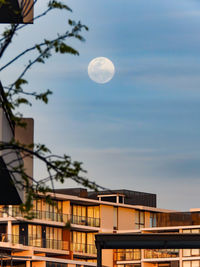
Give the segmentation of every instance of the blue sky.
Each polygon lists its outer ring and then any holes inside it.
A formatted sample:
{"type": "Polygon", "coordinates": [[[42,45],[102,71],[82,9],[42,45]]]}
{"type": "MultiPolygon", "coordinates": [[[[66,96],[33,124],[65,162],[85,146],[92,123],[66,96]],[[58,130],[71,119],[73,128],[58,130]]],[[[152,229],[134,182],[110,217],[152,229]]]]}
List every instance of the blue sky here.
{"type": "MultiPolygon", "coordinates": [[[[200,207],[200,196],[199,192],[200,180],[200,71],[200,2],[192,0],[84,0],[70,0],[65,2],[73,9],[73,13],[69,14],[70,19],[80,20],[89,27],[89,32],[82,32],[87,41],[83,43],[71,39],[69,43],[81,53],[79,57],[68,55],[56,55],[49,60],[47,64],[34,66],[26,77],[30,81],[27,88],[50,89],[54,92],[47,107],[36,102],[32,109],[24,108],[25,116],[32,116],[35,120],[35,140],[41,142],[45,142],[55,153],[67,153],[74,159],[82,161],[88,172],[88,177],[105,187],[113,189],[122,188],[148,192],[158,193],[158,207],[186,210],[193,208],[200,207]],[[87,66],[92,59],[101,56],[107,57],[114,62],[116,70],[114,78],[108,84],[97,84],[90,80],[87,74],[87,66]]],[[[47,18],[28,27],[18,36],[5,56],[1,63],[6,62],[8,58],[24,48],[39,41],[43,37],[48,38],[65,29],[65,22],[67,18],[62,14],[55,12],[47,18]]],[[[19,61],[0,76],[4,85],[19,73],[20,68],[26,63],[28,58],[19,61]]],[[[40,176],[43,170],[37,162],[35,166],[35,175],[40,176]]],[[[44,7],[46,1],[39,1],[36,13],[40,12],[44,7]]],[[[67,181],[64,186],[76,186],[67,181]]]]}

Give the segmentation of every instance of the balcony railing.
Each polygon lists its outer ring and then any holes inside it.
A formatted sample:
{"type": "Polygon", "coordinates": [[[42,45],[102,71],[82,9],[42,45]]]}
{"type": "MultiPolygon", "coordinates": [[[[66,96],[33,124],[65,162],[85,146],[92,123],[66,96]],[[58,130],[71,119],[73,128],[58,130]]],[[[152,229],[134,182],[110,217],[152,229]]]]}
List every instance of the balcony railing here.
{"type": "MultiPolygon", "coordinates": [[[[40,219],[52,221],[61,222],[66,222],[70,220],[70,215],[61,213],[49,212],[48,211],[32,210],[28,215],[28,217],[31,217],[36,219],[40,219]]],[[[27,214],[21,212],[19,208],[15,208],[13,209],[12,210],[12,217],[27,217],[27,214]]]]}
{"type": "Polygon", "coordinates": [[[71,218],[71,223],[81,225],[96,227],[100,227],[100,218],[87,217],[85,216],[72,215],[71,218]]]}
{"type": "Polygon", "coordinates": [[[141,251],[138,249],[121,249],[117,250],[114,254],[114,257],[115,261],[121,261],[140,260],[141,258],[141,251]]]}
{"type": "Polygon", "coordinates": [[[155,258],[172,258],[179,257],[179,249],[146,249],[144,253],[144,258],[148,259],[155,258]]]}
{"type": "Polygon", "coordinates": [[[69,250],[69,243],[70,242],[66,241],[51,239],[43,239],[31,236],[14,235],[9,235],[5,233],[1,233],[0,236],[0,242],[8,242],[14,244],[21,244],[25,246],[30,246],[44,248],[52,249],[65,250],[69,250]]]}
{"type": "Polygon", "coordinates": [[[68,241],[64,241],[52,239],[42,239],[37,237],[31,236],[13,235],[9,235],[5,233],[0,233],[0,242],[6,242],[14,244],[20,244],[25,246],[29,246],[36,247],[52,249],[63,250],[70,250],[74,252],[81,253],[92,254],[96,254],[97,252],[95,245],[91,244],[75,243],[71,243],[71,245],[68,241]]]}
{"type": "Polygon", "coordinates": [[[71,251],[78,253],[94,254],[97,254],[97,251],[95,245],[91,244],[75,243],[71,243],[71,251]]]}
{"type": "Polygon", "coordinates": [[[61,213],[50,212],[46,211],[34,210],[32,211],[28,214],[21,212],[19,208],[17,207],[13,207],[11,211],[11,215],[9,212],[6,213],[5,211],[0,211],[0,217],[6,217],[9,215],[10,215],[13,217],[24,217],[36,219],[53,221],[60,222],[66,222],[70,221],[72,224],[76,224],[81,225],[95,227],[100,227],[100,218],[89,217],[83,216],[73,215],[61,213]]]}

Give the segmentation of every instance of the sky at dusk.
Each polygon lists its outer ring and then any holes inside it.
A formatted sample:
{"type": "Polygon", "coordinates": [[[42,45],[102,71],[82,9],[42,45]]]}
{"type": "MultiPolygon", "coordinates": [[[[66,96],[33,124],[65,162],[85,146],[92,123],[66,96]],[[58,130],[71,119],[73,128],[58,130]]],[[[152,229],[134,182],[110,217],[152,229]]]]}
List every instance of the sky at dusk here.
{"type": "MultiPolygon", "coordinates": [[[[107,188],[114,189],[127,189],[146,192],[156,193],[158,197],[158,207],[184,210],[200,207],[200,51],[200,1],[194,0],[71,0],[65,1],[73,10],[67,19],[63,13],[56,12],[25,28],[16,38],[0,64],[4,63],[16,53],[38,42],[42,38],[54,37],[58,32],[64,32],[68,18],[81,21],[89,27],[89,32],[82,32],[86,42],[71,39],[68,43],[80,52],[80,56],[64,55],[54,55],[45,65],[39,64],[34,66],[26,76],[29,81],[28,89],[41,90],[50,88],[54,93],[48,105],[34,103],[33,108],[24,108],[25,115],[35,119],[35,141],[47,144],[53,152],[60,154],[65,153],[71,155],[74,160],[82,161],[90,179],[107,188]],[[96,57],[107,57],[114,63],[116,72],[113,79],[105,84],[98,84],[89,79],[87,69],[89,62],[96,57]]],[[[1,73],[1,81],[5,85],[18,74],[20,69],[29,60],[25,57],[14,64],[7,70],[1,73]]],[[[35,9],[36,14],[42,11],[45,6],[46,0],[40,0],[35,9]]],[[[35,176],[40,176],[43,170],[36,161],[35,168],[35,176]]],[[[67,181],[62,187],[71,187],[78,186],[67,181]]]]}

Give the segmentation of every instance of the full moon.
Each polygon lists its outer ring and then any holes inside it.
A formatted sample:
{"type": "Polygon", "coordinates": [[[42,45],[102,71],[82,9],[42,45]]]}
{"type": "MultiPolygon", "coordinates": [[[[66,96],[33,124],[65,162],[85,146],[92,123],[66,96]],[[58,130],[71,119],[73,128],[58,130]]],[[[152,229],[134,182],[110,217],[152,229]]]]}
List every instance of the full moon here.
{"type": "Polygon", "coordinates": [[[113,77],[115,72],[115,68],[113,63],[112,62],[112,61],[105,57],[99,57],[95,58],[91,61],[90,62],[88,66],[88,74],[91,80],[92,80],[97,83],[103,84],[109,82],[113,77]]]}

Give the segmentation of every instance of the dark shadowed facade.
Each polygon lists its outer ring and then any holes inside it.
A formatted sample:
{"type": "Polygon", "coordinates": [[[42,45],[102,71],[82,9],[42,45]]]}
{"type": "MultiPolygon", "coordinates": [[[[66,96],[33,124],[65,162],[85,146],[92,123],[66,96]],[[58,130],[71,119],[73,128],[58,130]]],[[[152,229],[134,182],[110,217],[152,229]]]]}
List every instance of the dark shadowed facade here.
{"type": "MultiPolygon", "coordinates": [[[[18,183],[22,183],[22,179],[20,174],[15,171],[15,170],[23,161],[23,165],[26,170],[27,175],[33,178],[33,159],[31,156],[26,158],[27,159],[22,160],[23,155],[13,149],[1,150],[0,151],[0,204],[5,206],[5,204],[9,205],[13,204],[14,205],[22,203],[25,196],[23,188],[15,185],[18,183]]],[[[8,143],[14,138],[18,141],[24,144],[33,144],[33,128],[34,126],[33,121],[30,117],[22,120],[27,123],[27,127],[25,128],[15,125],[15,123],[12,119],[12,115],[11,111],[6,104],[7,100],[1,83],[0,84],[0,142],[8,143]]]]}
{"type": "Polygon", "coordinates": [[[6,0],[6,4],[4,4],[0,5],[0,23],[23,23],[23,19],[22,15],[18,2],[18,0],[6,0]]]}
{"type": "Polygon", "coordinates": [[[5,0],[5,3],[2,4],[1,2],[0,7],[0,23],[13,23],[17,24],[24,23],[33,23],[33,13],[34,1],[32,0],[5,0]]]}

